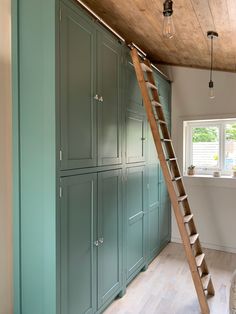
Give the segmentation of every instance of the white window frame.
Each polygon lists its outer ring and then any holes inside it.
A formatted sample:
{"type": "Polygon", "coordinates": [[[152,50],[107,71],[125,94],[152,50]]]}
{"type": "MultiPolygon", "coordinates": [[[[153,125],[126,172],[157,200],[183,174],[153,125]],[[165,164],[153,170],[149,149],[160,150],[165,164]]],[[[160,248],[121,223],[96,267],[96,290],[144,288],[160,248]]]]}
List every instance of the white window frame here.
{"type": "Polygon", "coordinates": [[[184,143],[183,152],[184,156],[183,160],[184,160],[183,168],[186,175],[188,166],[193,164],[193,156],[192,152],[193,148],[192,135],[192,129],[196,127],[219,127],[219,158],[218,163],[219,167],[203,168],[196,168],[196,174],[203,175],[212,175],[213,171],[220,170],[222,175],[231,175],[232,171],[228,170],[224,170],[225,164],[225,130],[226,124],[236,124],[236,119],[214,119],[210,120],[202,120],[188,121],[184,121],[184,143]]]}

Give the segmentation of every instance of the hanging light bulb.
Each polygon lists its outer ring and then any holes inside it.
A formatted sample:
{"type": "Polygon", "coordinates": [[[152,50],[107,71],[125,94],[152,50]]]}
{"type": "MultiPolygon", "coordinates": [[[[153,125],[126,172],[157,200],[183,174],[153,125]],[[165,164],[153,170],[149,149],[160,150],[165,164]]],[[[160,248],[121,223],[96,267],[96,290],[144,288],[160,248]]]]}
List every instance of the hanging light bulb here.
{"type": "Polygon", "coordinates": [[[171,0],[165,0],[165,1],[163,4],[163,13],[164,17],[163,24],[163,30],[162,30],[164,38],[173,38],[173,37],[175,34],[175,28],[174,26],[172,14],[173,14],[173,1],[171,0]]]}
{"type": "Polygon", "coordinates": [[[212,80],[210,80],[209,83],[209,98],[211,99],[215,98],[214,91],[214,84],[212,80]]]}
{"type": "Polygon", "coordinates": [[[210,99],[214,99],[215,95],[214,94],[214,83],[212,78],[213,66],[213,39],[218,37],[218,33],[213,31],[209,31],[207,32],[207,36],[211,41],[211,61],[210,72],[209,89],[209,97],[210,99]]]}

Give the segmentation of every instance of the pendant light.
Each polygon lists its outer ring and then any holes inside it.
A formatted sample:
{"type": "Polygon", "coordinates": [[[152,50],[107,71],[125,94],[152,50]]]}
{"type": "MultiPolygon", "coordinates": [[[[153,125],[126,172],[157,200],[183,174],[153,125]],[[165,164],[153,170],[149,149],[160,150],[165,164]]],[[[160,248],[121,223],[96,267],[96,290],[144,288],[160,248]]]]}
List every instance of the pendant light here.
{"type": "Polygon", "coordinates": [[[175,28],[174,26],[172,14],[173,14],[173,1],[171,0],[165,0],[163,4],[163,13],[164,17],[163,24],[163,30],[162,30],[164,38],[172,38],[175,34],[175,28]]]}
{"type": "Polygon", "coordinates": [[[213,39],[218,37],[218,33],[214,31],[209,31],[207,32],[207,36],[211,41],[211,58],[210,56],[211,60],[210,71],[209,90],[209,96],[212,100],[215,97],[214,92],[214,83],[212,78],[213,64],[213,39]]]}

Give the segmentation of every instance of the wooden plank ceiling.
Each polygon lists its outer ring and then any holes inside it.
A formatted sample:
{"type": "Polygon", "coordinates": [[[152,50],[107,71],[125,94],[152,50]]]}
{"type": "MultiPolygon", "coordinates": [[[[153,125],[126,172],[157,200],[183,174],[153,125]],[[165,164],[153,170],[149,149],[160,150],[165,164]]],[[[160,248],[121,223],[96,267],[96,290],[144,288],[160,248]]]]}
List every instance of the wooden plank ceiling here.
{"type": "Polygon", "coordinates": [[[164,39],[162,35],[163,9],[163,0],[83,0],[84,3],[117,32],[129,43],[134,42],[146,53],[153,63],[160,64],[168,64],[186,66],[201,68],[209,68],[210,60],[210,40],[206,37],[207,30],[216,30],[219,34],[219,38],[214,41],[214,69],[236,72],[236,0],[173,0],[174,4],[174,12],[173,17],[176,30],[176,36],[172,39],[164,39]]]}

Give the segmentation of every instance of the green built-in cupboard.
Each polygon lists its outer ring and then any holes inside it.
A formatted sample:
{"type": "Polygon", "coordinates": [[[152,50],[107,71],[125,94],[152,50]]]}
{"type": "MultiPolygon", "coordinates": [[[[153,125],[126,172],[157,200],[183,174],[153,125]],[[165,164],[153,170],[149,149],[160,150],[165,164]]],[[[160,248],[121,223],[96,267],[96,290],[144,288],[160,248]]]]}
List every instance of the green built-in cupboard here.
{"type": "MultiPolygon", "coordinates": [[[[117,295],[123,296],[129,283],[141,270],[145,270],[153,259],[170,240],[170,203],[160,167],[128,48],[72,0],[32,0],[13,0],[13,67],[14,203],[14,314],[76,314],[101,313],[117,295]]],[[[155,77],[166,117],[170,127],[170,105],[171,85],[160,73],[154,70],[155,77]]]]}

